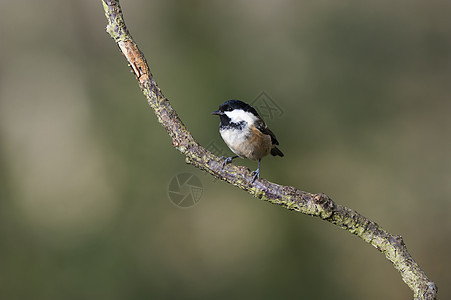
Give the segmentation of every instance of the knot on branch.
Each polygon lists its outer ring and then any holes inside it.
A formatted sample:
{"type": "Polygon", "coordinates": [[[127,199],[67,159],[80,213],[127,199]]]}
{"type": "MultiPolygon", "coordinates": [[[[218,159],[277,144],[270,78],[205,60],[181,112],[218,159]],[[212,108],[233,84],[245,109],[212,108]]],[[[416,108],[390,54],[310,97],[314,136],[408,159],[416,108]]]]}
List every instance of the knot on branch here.
{"type": "Polygon", "coordinates": [[[389,236],[389,240],[392,245],[399,247],[402,249],[406,248],[404,241],[402,237],[403,236],[398,235],[394,235],[390,237],[389,236]]]}
{"type": "Polygon", "coordinates": [[[335,203],[326,195],[322,193],[321,193],[314,195],[313,201],[315,205],[321,207],[318,211],[318,216],[319,216],[323,219],[327,219],[331,217],[334,211],[335,205],[335,203]]]}

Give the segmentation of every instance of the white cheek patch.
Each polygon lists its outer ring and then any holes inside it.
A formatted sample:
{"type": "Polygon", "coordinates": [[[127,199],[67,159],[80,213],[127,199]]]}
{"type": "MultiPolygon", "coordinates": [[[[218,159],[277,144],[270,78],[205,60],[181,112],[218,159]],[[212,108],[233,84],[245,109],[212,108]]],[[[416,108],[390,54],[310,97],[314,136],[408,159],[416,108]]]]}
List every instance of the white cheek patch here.
{"type": "Polygon", "coordinates": [[[247,122],[247,124],[253,124],[257,119],[257,117],[253,115],[253,114],[249,112],[245,112],[245,111],[240,109],[236,109],[232,111],[226,111],[225,113],[231,120],[231,122],[236,123],[243,121],[247,122]]]}

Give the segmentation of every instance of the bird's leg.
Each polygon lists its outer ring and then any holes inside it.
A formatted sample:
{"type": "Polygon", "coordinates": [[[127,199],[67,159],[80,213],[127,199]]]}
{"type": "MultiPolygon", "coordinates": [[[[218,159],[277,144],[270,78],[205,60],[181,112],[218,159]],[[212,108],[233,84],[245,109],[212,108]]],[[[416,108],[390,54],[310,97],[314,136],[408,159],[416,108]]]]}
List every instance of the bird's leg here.
{"type": "Polygon", "coordinates": [[[251,172],[251,175],[254,174],[253,178],[252,183],[258,178],[259,178],[260,172],[260,166],[261,160],[260,158],[258,162],[258,166],[257,170],[251,172]]]}
{"type": "Polygon", "coordinates": [[[231,163],[233,159],[238,158],[238,155],[234,155],[236,156],[228,157],[227,158],[223,156],[219,157],[222,159],[225,159],[222,165],[222,167],[223,169],[225,165],[231,163]]]}

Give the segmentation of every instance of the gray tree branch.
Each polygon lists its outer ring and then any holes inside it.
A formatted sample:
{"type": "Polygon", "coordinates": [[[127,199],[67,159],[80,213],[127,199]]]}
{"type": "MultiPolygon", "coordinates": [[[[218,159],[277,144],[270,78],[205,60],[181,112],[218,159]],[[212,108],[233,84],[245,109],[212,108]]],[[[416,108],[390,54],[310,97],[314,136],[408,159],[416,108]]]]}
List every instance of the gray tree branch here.
{"type": "Polygon", "coordinates": [[[414,299],[436,299],[437,287],[426,275],[408,252],[401,236],[391,234],[377,224],[351,209],[335,203],[327,195],[310,193],[299,190],[291,186],[284,186],[270,182],[264,179],[259,179],[252,183],[252,177],[248,169],[230,164],[222,169],[222,160],[201,146],[196,142],[166,98],[162,94],[154,79],[144,56],[131,36],[125,24],[119,2],[115,0],[102,0],[103,5],[108,23],[106,30],[116,42],[129,64],[138,81],[139,85],[149,104],[154,111],[160,124],[165,128],[172,140],[172,145],[184,155],[186,162],[194,166],[244,190],[255,197],[304,214],[318,217],[354,234],[383,253],[386,257],[400,273],[403,280],[414,293],[414,299]]]}

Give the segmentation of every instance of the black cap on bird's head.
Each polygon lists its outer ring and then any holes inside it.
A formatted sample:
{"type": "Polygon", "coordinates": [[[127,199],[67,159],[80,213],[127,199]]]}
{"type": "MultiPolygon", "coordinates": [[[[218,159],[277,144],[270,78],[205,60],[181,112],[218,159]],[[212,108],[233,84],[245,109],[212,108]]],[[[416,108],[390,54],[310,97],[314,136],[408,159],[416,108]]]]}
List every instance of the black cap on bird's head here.
{"type": "Polygon", "coordinates": [[[242,101],[238,100],[228,100],[219,106],[219,110],[212,112],[212,114],[221,116],[224,115],[224,112],[236,110],[242,110],[246,112],[249,112],[253,114],[258,117],[259,117],[258,113],[257,112],[253,107],[246,103],[242,101]]]}

